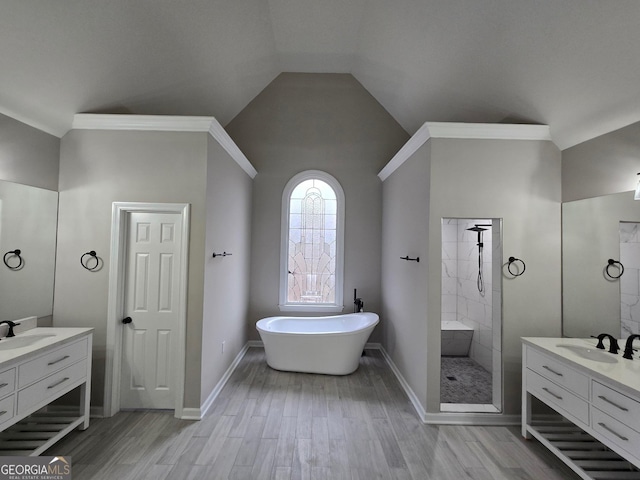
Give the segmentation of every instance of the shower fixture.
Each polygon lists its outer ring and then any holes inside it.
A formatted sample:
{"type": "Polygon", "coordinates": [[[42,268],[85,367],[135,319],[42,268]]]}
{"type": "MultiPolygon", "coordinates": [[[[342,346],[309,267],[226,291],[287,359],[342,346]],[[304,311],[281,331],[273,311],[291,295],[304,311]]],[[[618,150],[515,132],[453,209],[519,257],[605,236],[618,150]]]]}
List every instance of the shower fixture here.
{"type": "Polygon", "coordinates": [[[478,259],[478,270],[477,285],[478,291],[482,294],[484,294],[484,282],[482,266],[483,262],[483,246],[484,246],[482,238],[484,230],[485,231],[493,225],[487,224],[475,224],[475,226],[467,229],[469,231],[477,232],[478,259]]]}

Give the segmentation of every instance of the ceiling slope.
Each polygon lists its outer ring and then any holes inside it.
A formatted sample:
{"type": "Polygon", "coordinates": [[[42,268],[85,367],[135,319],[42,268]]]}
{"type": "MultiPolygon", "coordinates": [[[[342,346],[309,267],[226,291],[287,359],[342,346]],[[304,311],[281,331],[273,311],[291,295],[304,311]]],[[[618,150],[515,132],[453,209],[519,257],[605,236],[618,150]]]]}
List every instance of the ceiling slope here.
{"type": "Polygon", "coordinates": [[[640,41],[640,3],[636,0],[393,0],[142,0],[134,2],[127,0],[0,0],[0,111],[58,136],[69,130],[74,113],[85,112],[215,116],[224,126],[281,72],[351,73],[394,117],[412,135],[427,121],[549,124],[555,141],[562,149],[640,120],[640,57],[636,51],[640,41]]]}

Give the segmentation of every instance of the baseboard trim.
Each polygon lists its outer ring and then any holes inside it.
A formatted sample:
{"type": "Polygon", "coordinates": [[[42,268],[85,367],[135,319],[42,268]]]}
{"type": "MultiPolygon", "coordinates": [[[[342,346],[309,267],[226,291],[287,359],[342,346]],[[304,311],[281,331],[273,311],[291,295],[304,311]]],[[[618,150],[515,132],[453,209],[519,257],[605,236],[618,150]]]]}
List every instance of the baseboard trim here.
{"type": "Polygon", "coordinates": [[[198,421],[202,419],[203,415],[201,408],[183,408],[181,417],[179,418],[182,420],[194,420],[198,421]]]}
{"type": "Polygon", "coordinates": [[[183,413],[180,419],[191,420],[201,420],[208,411],[224,387],[246,353],[250,346],[248,341],[235,358],[224,374],[200,408],[183,408],[183,413]]]}
{"type": "Polygon", "coordinates": [[[104,408],[101,406],[91,406],[90,409],[90,417],[93,418],[104,418],[104,408]]]}
{"type": "Polygon", "coordinates": [[[394,374],[413,406],[419,418],[424,424],[445,425],[479,425],[502,426],[521,425],[521,415],[505,415],[498,413],[452,412],[445,412],[427,413],[418,398],[389,355],[381,344],[377,343],[367,343],[364,349],[375,349],[380,350],[385,360],[394,374]]]}
{"type": "Polygon", "coordinates": [[[380,350],[385,360],[396,377],[416,411],[420,419],[424,423],[426,423],[427,414],[417,396],[403,376],[389,355],[381,344],[370,343],[365,346],[365,348],[376,349],[380,350]]]}

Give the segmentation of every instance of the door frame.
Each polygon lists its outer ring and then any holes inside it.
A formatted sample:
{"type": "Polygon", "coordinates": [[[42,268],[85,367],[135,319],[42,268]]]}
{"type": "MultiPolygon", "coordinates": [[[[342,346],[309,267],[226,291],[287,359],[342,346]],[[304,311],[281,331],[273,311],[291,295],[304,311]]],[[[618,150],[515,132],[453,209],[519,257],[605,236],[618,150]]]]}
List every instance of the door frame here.
{"type": "Polygon", "coordinates": [[[182,244],[180,254],[181,266],[179,274],[178,316],[176,356],[174,370],[175,398],[174,396],[175,418],[181,418],[183,413],[186,355],[186,334],[188,267],[190,212],[190,204],[180,203],[113,202],[112,217],[108,297],[107,316],[107,335],[105,367],[104,416],[109,417],[115,415],[120,409],[120,385],[122,362],[122,347],[123,327],[121,321],[124,315],[127,241],[127,220],[129,212],[181,214],[182,218],[182,244]]]}

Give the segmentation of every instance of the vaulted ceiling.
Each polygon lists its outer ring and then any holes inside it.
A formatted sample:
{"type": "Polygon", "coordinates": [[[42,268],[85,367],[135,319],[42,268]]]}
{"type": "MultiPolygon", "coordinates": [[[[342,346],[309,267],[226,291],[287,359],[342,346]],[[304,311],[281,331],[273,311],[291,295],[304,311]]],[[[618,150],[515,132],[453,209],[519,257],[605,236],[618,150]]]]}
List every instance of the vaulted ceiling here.
{"type": "Polygon", "coordinates": [[[0,0],[0,112],[59,136],[70,128],[73,114],[81,112],[192,115],[212,115],[225,125],[281,72],[351,73],[411,135],[426,121],[543,123],[550,125],[553,138],[562,149],[640,120],[640,0],[99,0],[0,0]]]}

